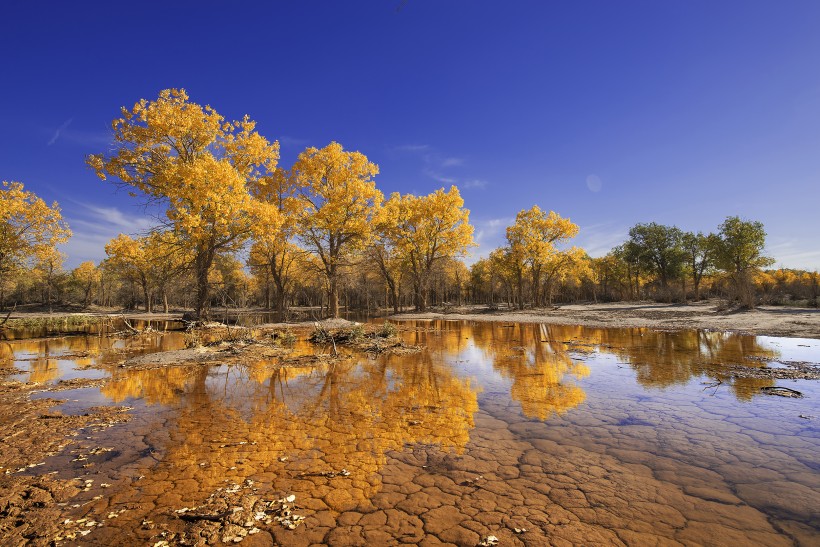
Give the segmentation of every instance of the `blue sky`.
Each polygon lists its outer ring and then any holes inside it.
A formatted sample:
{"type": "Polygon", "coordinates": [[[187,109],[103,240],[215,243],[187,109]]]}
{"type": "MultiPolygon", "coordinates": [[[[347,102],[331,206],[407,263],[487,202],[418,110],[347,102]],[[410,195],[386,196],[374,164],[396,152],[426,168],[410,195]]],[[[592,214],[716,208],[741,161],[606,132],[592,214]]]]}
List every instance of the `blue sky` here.
{"type": "Polygon", "coordinates": [[[111,120],[125,107],[173,86],[187,89],[193,101],[208,104],[230,119],[249,114],[263,135],[282,144],[282,164],[288,166],[305,146],[323,146],[332,140],[364,153],[381,168],[376,182],[383,192],[424,193],[455,183],[461,188],[480,246],[473,255],[482,256],[503,242],[503,232],[518,210],[536,205],[569,217],[582,228],[576,242],[598,257],[625,238],[628,228],[638,222],[673,224],[687,230],[713,231],[728,214],[763,221],[768,233],[768,253],[785,267],[820,268],[820,243],[820,1],[515,1],[383,0],[377,1],[68,3],[18,2],[4,7],[0,28],[3,84],[0,89],[0,179],[18,180],[49,201],[58,200],[76,236],[65,248],[71,265],[104,257],[103,244],[119,232],[137,233],[151,224],[136,200],[102,182],[84,165],[84,155],[107,150],[111,120]]]}

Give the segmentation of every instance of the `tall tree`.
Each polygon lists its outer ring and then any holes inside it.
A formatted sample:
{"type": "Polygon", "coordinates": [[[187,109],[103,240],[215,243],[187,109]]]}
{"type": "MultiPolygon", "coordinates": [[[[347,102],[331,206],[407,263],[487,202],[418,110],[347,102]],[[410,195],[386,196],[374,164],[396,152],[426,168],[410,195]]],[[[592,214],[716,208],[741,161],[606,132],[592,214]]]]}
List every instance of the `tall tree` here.
{"type": "MultiPolygon", "coordinates": [[[[389,301],[392,305],[394,313],[399,313],[400,298],[399,291],[401,285],[404,263],[404,259],[393,244],[386,240],[379,240],[374,242],[367,248],[367,254],[368,258],[386,284],[389,297],[389,301]]],[[[386,227],[377,223],[377,231],[382,232],[386,227]]]]}
{"type": "Polygon", "coordinates": [[[404,258],[409,267],[414,287],[416,310],[426,311],[429,288],[430,276],[437,263],[443,259],[464,256],[468,248],[475,245],[472,235],[474,230],[469,221],[469,210],[464,208],[464,202],[456,186],[452,186],[446,193],[443,188],[426,196],[402,195],[396,192],[386,201],[378,216],[381,240],[394,248],[400,257],[404,258]]]}
{"type": "Polygon", "coordinates": [[[714,267],[718,243],[717,238],[714,234],[705,235],[701,232],[687,232],[682,235],[681,245],[686,255],[686,268],[693,281],[694,293],[694,298],[697,302],[700,298],[700,287],[703,276],[709,273],[714,267]]]}
{"type": "Polygon", "coordinates": [[[100,270],[93,261],[87,261],[82,263],[72,271],[72,277],[74,281],[80,288],[83,292],[84,297],[83,306],[87,308],[90,303],[90,298],[93,287],[100,282],[101,274],[100,270]]]}
{"type": "Polygon", "coordinates": [[[276,288],[275,301],[276,310],[282,315],[285,311],[287,299],[293,283],[292,275],[297,270],[296,265],[304,251],[290,241],[296,233],[298,213],[301,206],[296,195],[297,183],[291,172],[283,169],[277,169],[269,176],[252,193],[265,205],[264,212],[259,218],[253,229],[253,243],[249,257],[252,268],[267,267],[276,288]]]}
{"type": "Polygon", "coordinates": [[[668,289],[669,282],[680,277],[685,257],[681,244],[683,234],[681,230],[674,226],[665,226],[653,222],[646,224],[638,224],[629,229],[630,243],[645,268],[656,275],[664,292],[668,289]]]}
{"type": "Polygon", "coordinates": [[[563,218],[553,211],[545,212],[535,205],[530,209],[521,211],[517,214],[515,223],[507,228],[506,235],[512,259],[518,264],[515,269],[518,280],[518,293],[519,307],[523,309],[523,271],[528,268],[531,276],[532,302],[537,306],[540,299],[539,289],[544,266],[549,263],[555,264],[556,245],[566,241],[577,235],[578,227],[567,218],[563,218]]]}
{"type": "Polygon", "coordinates": [[[31,267],[36,263],[51,259],[57,245],[65,242],[71,237],[71,232],[62,218],[59,205],[55,202],[50,206],[32,192],[26,191],[22,183],[4,181],[0,190],[0,277],[6,277],[13,271],[19,268],[31,267]]]}
{"type": "Polygon", "coordinates": [[[762,223],[758,221],[747,221],[735,216],[729,216],[719,227],[719,241],[717,246],[716,261],[717,266],[728,274],[735,291],[735,295],[745,307],[751,308],[755,307],[755,301],[752,283],[752,275],[759,269],[774,263],[773,259],[763,255],[766,234],[762,223]]]}
{"type": "Polygon", "coordinates": [[[108,176],[118,179],[120,184],[138,189],[149,202],[158,202],[166,207],[167,223],[193,252],[193,266],[197,284],[195,311],[197,317],[206,317],[209,292],[208,276],[217,253],[237,249],[249,236],[256,217],[260,214],[260,203],[251,196],[250,190],[263,182],[275,168],[279,155],[278,141],[271,143],[255,131],[255,123],[246,116],[240,121],[228,122],[211,107],[189,102],[187,93],[180,88],[161,91],[156,101],[141,100],[131,109],[122,108],[122,117],[113,121],[114,148],[111,153],[88,156],[87,162],[104,181],[108,176]]]}
{"type": "Polygon", "coordinates": [[[378,167],[359,152],[346,152],[340,144],[333,142],[321,149],[309,148],[300,154],[291,171],[298,190],[296,195],[300,205],[297,221],[299,235],[306,247],[317,255],[321,263],[322,272],[327,282],[328,308],[329,316],[339,317],[338,293],[341,270],[352,251],[364,248],[370,240],[372,233],[372,221],[383,200],[383,195],[376,187],[373,179],[378,172],[378,167]]]}
{"type": "Polygon", "coordinates": [[[136,239],[122,233],[107,243],[104,250],[108,256],[107,262],[109,269],[116,271],[119,275],[139,285],[143,292],[145,312],[153,312],[153,293],[155,289],[159,291],[163,301],[164,313],[168,313],[167,285],[174,276],[178,275],[185,266],[190,263],[190,252],[180,245],[173,232],[154,232],[136,239]]]}

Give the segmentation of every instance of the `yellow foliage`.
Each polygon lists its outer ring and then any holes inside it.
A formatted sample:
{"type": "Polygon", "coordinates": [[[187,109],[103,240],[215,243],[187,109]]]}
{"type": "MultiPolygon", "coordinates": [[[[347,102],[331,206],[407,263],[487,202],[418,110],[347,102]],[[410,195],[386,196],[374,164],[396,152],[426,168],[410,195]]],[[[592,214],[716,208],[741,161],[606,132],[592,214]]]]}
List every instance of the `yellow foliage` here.
{"type": "Polygon", "coordinates": [[[378,213],[376,222],[383,243],[387,244],[401,260],[406,261],[413,277],[417,293],[417,306],[423,310],[426,304],[426,289],[431,271],[438,261],[448,258],[452,259],[465,255],[468,248],[475,245],[473,238],[473,227],[469,222],[469,210],[464,208],[464,202],[456,186],[452,186],[446,193],[443,188],[425,196],[392,194],[378,213]]]}
{"type": "Polygon", "coordinates": [[[207,278],[216,252],[235,250],[245,241],[258,219],[263,218],[266,225],[274,224],[279,212],[251,196],[265,185],[279,158],[279,142],[270,143],[255,131],[255,123],[246,117],[240,121],[228,122],[209,106],[202,107],[189,101],[185,90],[169,89],[161,92],[157,101],[141,100],[131,109],[122,108],[122,117],[113,121],[115,148],[111,155],[100,154],[88,156],[87,162],[104,181],[107,176],[117,177],[124,185],[136,187],[151,201],[167,204],[166,215],[178,238],[187,241],[194,255],[198,287],[197,298],[197,314],[201,313],[206,304],[208,291],[207,278]]]}
{"type": "Polygon", "coordinates": [[[359,152],[345,152],[340,144],[333,142],[322,149],[310,148],[301,153],[293,169],[295,180],[298,186],[298,196],[300,208],[298,219],[303,237],[317,253],[323,263],[331,264],[343,254],[343,249],[352,249],[362,245],[370,237],[372,217],[383,201],[383,195],[376,188],[373,179],[379,168],[359,152]]]}
{"type": "Polygon", "coordinates": [[[82,263],[72,271],[72,276],[80,283],[84,285],[98,283],[100,279],[100,271],[93,261],[87,261],[82,263]]]}
{"type": "Polygon", "coordinates": [[[35,263],[53,259],[56,245],[67,242],[72,233],[62,218],[59,207],[56,202],[49,206],[32,192],[26,191],[22,183],[4,181],[0,190],[0,276],[4,277],[15,269],[29,267],[35,263]]]}
{"type": "Polygon", "coordinates": [[[341,261],[352,251],[364,247],[372,235],[372,220],[383,200],[383,195],[375,186],[373,178],[378,172],[378,167],[359,152],[346,152],[339,143],[333,142],[321,149],[309,148],[300,154],[293,168],[292,180],[297,189],[298,213],[296,220],[301,238],[310,250],[320,258],[328,284],[331,316],[338,316],[337,285],[341,261]]]}
{"type": "Polygon", "coordinates": [[[547,214],[536,205],[530,209],[521,211],[517,214],[515,223],[507,228],[506,234],[512,253],[523,261],[531,265],[546,262],[555,251],[555,244],[571,239],[578,234],[578,225],[552,211],[547,214]]]}

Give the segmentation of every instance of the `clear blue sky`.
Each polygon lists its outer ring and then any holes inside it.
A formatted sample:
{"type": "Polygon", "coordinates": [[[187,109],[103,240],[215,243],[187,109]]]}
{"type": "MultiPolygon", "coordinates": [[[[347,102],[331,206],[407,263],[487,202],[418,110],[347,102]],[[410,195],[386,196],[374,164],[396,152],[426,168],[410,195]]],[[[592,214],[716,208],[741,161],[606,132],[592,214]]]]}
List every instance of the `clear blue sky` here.
{"type": "Polygon", "coordinates": [[[248,113],[264,136],[282,142],[282,164],[289,166],[305,146],[323,146],[332,140],[364,153],[381,167],[377,182],[382,191],[426,193],[455,182],[461,189],[480,243],[479,256],[502,243],[504,229],[518,210],[537,204],[571,218],[582,227],[576,242],[598,257],[623,240],[634,223],[653,221],[692,230],[713,231],[728,214],[763,221],[768,233],[768,252],[784,267],[820,268],[820,2],[787,0],[519,1],[380,0],[376,1],[231,2],[17,2],[4,5],[0,28],[3,82],[0,91],[0,179],[19,180],[47,200],[58,200],[76,235],[66,247],[69,265],[104,258],[103,245],[118,232],[138,233],[148,222],[136,201],[96,177],[84,164],[84,155],[107,149],[111,120],[125,107],[173,86],[187,89],[193,101],[210,105],[231,119],[248,113]]]}

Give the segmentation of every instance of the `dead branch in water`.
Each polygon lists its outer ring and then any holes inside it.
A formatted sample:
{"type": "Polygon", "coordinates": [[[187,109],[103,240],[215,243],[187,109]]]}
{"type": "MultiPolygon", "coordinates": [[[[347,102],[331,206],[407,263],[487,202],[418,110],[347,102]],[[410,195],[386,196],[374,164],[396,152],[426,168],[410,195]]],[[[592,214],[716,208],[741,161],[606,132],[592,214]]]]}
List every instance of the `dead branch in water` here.
{"type": "Polygon", "coordinates": [[[126,315],[122,315],[121,317],[124,324],[127,328],[131,332],[135,334],[139,334],[139,332],[136,328],[132,326],[125,316],[126,315]]]}

